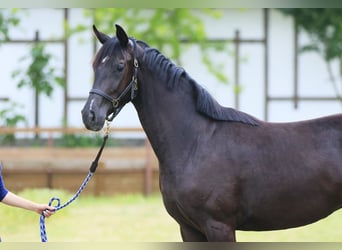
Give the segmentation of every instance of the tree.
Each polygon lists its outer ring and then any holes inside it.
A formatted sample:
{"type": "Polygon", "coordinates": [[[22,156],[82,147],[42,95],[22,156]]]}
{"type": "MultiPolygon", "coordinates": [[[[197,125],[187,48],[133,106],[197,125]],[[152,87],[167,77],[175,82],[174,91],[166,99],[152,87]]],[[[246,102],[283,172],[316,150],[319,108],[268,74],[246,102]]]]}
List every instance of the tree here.
{"type": "Polygon", "coordinates": [[[0,43],[1,43],[9,39],[9,32],[10,28],[18,25],[20,21],[18,17],[16,16],[17,10],[18,9],[14,9],[10,10],[4,10],[0,11],[0,43]]]}
{"type": "Polygon", "coordinates": [[[295,9],[279,9],[279,11],[286,15],[292,16],[299,30],[306,32],[308,34],[310,41],[309,43],[301,47],[301,53],[306,52],[313,51],[318,53],[326,62],[329,75],[337,96],[341,99],[341,95],[339,92],[336,79],[334,76],[331,64],[335,61],[339,61],[340,69],[339,74],[341,79],[342,75],[342,9],[307,9],[297,8],[295,9]]]}
{"type": "MultiPolygon", "coordinates": [[[[0,126],[15,127],[19,123],[25,123],[26,121],[25,117],[17,112],[18,107],[19,105],[15,102],[8,100],[6,105],[2,105],[2,108],[0,110],[0,126]]],[[[18,10],[13,9],[11,10],[4,10],[0,11],[0,44],[4,42],[9,39],[9,30],[14,27],[18,25],[20,21],[16,14],[18,10]]],[[[0,139],[2,143],[10,143],[14,141],[14,135],[0,135],[0,139]]]]}
{"type": "MultiPolygon", "coordinates": [[[[31,88],[34,90],[35,120],[35,126],[39,127],[39,109],[40,103],[39,98],[42,93],[49,97],[51,96],[55,86],[59,86],[64,87],[65,83],[64,76],[56,76],[56,69],[50,66],[50,62],[52,55],[45,50],[45,45],[36,41],[31,48],[29,55],[25,56],[20,59],[22,61],[29,61],[29,67],[25,70],[18,69],[13,72],[12,75],[13,78],[19,78],[19,81],[17,85],[18,89],[26,86],[31,88]]],[[[36,138],[38,138],[38,134],[36,134],[36,138]]]]}
{"type": "MultiPolygon", "coordinates": [[[[174,61],[180,64],[180,60],[182,51],[186,47],[186,43],[197,43],[202,54],[202,60],[205,64],[209,72],[222,82],[227,83],[229,78],[223,73],[222,66],[210,57],[210,51],[221,51],[228,50],[228,43],[218,43],[212,42],[208,43],[208,37],[206,33],[203,18],[219,18],[223,15],[220,10],[208,9],[124,9],[116,8],[114,9],[104,9],[86,10],[85,15],[94,19],[94,23],[104,32],[108,34],[113,34],[116,23],[123,25],[129,34],[134,34],[134,36],[148,42],[150,46],[157,48],[164,53],[174,61]]],[[[70,29],[70,34],[90,29],[81,24],[74,29],[70,29]]]]}
{"type": "Polygon", "coordinates": [[[34,43],[30,50],[30,54],[21,58],[20,61],[29,61],[29,65],[27,69],[23,71],[21,70],[17,70],[13,72],[12,77],[16,78],[19,77],[18,88],[26,86],[33,88],[38,94],[44,94],[49,97],[50,97],[54,89],[55,85],[63,87],[64,85],[64,78],[61,76],[56,76],[56,69],[50,66],[49,64],[52,57],[50,53],[46,52],[45,45],[41,43],[34,43]]]}

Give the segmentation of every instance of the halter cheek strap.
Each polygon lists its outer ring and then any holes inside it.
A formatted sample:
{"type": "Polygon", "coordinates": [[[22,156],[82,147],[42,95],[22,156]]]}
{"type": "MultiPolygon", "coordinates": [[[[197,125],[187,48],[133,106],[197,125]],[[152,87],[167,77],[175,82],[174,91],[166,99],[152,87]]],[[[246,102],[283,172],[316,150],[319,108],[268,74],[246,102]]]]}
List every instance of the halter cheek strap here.
{"type": "Polygon", "coordinates": [[[130,90],[130,101],[132,101],[137,95],[138,86],[137,77],[138,69],[139,67],[137,57],[137,47],[135,39],[130,38],[130,40],[133,44],[134,55],[133,62],[133,74],[131,82],[129,83],[120,95],[116,98],[114,98],[107,94],[103,91],[99,89],[91,89],[89,93],[92,94],[96,94],[104,98],[108,101],[112,103],[114,109],[113,113],[108,116],[107,119],[108,121],[112,121],[118,114],[126,103],[122,104],[122,100],[127,94],[130,90]]]}

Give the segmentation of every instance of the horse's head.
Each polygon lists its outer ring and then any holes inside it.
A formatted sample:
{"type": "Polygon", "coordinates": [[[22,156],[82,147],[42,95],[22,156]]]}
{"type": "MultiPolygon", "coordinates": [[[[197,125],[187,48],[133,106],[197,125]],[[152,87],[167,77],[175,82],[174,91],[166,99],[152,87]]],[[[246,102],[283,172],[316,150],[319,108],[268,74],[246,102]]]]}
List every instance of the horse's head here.
{"type": "Polygon", "coordinates": [[[112,120],[120,111],[125,104],[134,99],[137,93],[137,72],[138,68],[137,53],[137,45],[135,40],[128,37],[125,31],[118,25],[116,25],[116,37],[111,37],[99,31],[93,26],[94,32],[97,38],[103,45],[95,57],[93,64],[93,69],[95,74],[93,86],[86,103],[82,111],[82,116],[83,122],[87,129],[98,131],[103,127],[105,120],[112,120]]]}

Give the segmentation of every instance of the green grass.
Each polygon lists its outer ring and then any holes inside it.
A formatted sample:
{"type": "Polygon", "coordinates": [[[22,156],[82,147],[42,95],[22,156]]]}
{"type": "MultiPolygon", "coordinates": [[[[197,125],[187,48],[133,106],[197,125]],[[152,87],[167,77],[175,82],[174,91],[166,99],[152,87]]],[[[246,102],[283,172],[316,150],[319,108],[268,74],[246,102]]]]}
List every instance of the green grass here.
{"type": "MultiPolygon", "coordinates": [[[[67,207],[59,211],[46,221],[46,226],[49,242],[88,242],[92,241],[103,242],[113,241],[118,242],[166,242],[181,241],[178,224],[167,214],[159,194],[155,194],[146,198],[140,195],[132,195],[134,194],[111,197],[97,197],[83,196],[67,207]]],[[[287,230],[267,232],[237,232],[237,241],[260,242],[269,241],[273,242],[304,241],[319,242],[317,241],[334,242],[342,241],[342,209],[325,219],[313,224],[303,227],[287,230]]],[[[40,242],[39,221],[39,215],[29,211],[7,206],[0,204],[0,236],[4,242],[40,242]]],[[[73,195],[57,190],[38,189],[40,190],[26,190],[18,195],[46,204],[52,196],[59,196],[63,204],[73,195]]]]}
{"type": "MultiPolygon", "coordinates": [[[[179,241],[181,240],[177,223],[168,215],[163,205],[159,194],[153,195],[146,198],[141,195],[136,195],[132,194],[113,197],[98,197],[82,196],[67,207],[56,212],[56,214],[46,220],[46,229],[49,242],[53,242],[116,241],[148,242],[155,241],[179,241]]],[[[0,235],[3,241],[12,242],[40,242],[39,219],[39,215],[35,213],[16,208],[0,205],[0,235]]],[[[47,203],[53,195],[60,198],[62,203],[66,202],[72,195],[58,190],[28,190],[19,194],[19,195],[41,203],[47,203]]]]}

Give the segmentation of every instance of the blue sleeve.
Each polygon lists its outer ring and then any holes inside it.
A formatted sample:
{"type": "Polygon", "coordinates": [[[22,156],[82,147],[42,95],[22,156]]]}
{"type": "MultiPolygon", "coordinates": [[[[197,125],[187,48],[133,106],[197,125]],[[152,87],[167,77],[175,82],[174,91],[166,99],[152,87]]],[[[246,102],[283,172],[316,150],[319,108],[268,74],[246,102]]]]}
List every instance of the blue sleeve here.
{"type": "Polygon", "coordinates": [[[6,195],[7,195],[8,191],[6,188],[4,183],[3,180],[2,176],[1,171],[2,166],[0,162],[0,201],[2,201],[6,195]]]}

